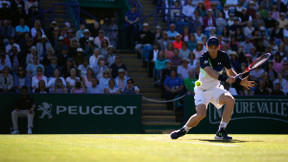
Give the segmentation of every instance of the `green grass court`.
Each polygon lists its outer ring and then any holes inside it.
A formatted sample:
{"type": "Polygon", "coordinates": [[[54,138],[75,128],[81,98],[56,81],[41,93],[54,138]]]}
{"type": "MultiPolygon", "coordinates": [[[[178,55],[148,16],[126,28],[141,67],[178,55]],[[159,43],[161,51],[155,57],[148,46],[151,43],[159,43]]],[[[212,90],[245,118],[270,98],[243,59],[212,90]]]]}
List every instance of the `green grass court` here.
{"type": "Polygon", "coordinates": [[[214,140],[214,134],[190,134],[176,140],[171,140],[169,134],[121,135],[117,135],[90,134],[88,135],[0,135],[0,162],[15,161],[27,161],[31,162],[58,161],[106,161],[104,162],[115,161],[119,162],[126,161],[154,161],[152,162],[165,161],[238,161],[244,162],[251,161],[287,161],[288,157],[288,135],[241,135],[231,134],[235,140],[228,142],[214,140]]]}

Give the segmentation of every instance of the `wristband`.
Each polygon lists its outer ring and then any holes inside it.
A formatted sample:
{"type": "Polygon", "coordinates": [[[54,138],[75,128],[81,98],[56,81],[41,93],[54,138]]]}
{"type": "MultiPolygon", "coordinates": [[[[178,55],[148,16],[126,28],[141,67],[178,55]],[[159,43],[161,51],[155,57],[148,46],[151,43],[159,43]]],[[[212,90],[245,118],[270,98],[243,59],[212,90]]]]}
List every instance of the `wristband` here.
{"type": "Polygon", "coordinates": [[[223,75],[219,75],[218,78],[218,80],[225,82],[226,82],[226,81],[228,77],[223,75]]]}
{"type": "Polygon", "coordinates": [[[237,77],[235,82],[233,83],[239,85],[241,84],[239,83],[243,80],[239,77],[237,77]]]}

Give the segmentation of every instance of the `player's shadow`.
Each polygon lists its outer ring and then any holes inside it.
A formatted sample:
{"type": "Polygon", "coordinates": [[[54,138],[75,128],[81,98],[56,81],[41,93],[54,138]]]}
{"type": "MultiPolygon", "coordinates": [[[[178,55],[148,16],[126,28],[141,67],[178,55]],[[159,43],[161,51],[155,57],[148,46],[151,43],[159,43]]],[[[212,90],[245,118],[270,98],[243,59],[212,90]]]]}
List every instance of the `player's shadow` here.
{"type": "Polygon", "coordinates": [[[258,141],[251,141],[237,140],[236,139],[230,140],[219,140],[205,139],[198,139],[199,141],[203,141],[217,143],[237,143],[252,142],[260,142],[258,141]]]}

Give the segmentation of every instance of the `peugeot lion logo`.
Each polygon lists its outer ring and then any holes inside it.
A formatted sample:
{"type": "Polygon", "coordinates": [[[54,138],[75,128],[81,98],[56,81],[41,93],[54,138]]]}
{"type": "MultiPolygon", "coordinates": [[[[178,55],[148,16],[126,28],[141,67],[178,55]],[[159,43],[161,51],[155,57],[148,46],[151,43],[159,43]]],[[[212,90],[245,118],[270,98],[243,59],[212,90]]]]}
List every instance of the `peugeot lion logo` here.
{"type": "Polygon", "coordinates": [[[44,102],[40,105],[38,105],[38,110],[41,110],[42,112],[41,116],[39,118],[43,119],[46,115],[47,115],[49,119],[53,118],[52,113],[51,115],[52,110],[52,106],[51,102],[50,104],[46,102],[44,102]]]}

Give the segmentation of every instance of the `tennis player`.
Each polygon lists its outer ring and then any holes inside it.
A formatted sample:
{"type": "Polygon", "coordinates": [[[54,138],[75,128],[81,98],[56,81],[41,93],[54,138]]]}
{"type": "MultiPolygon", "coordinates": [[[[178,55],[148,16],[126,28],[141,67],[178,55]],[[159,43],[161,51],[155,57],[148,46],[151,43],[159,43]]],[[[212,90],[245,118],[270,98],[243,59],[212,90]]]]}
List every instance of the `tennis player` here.
{"type": "MultiPolygon", "coordinates": [[[[181,129],[173,131],[170,135],[171,139],[176,139],[180,137],[185,135],[191,128],[197,126],[200,121],[205,118],[206,114],[207,107],[210,102],[215,105],[216,108],[219,109],[224,105],[225,105],[218,131],[216,133],[215,139],[228,140],[233,139],[226,133],[226,128],[231,118],[235,101],[234,97],[230,93],[224,89],[223,85],[220,84],[221,81],[226,82],[231,84],[236,81],[235,76],[237,75],[235,71],[231,68],[231,64],[228,56],[226,52],[220,50],[219,40],[215,37],[210,37],[208,40],[206,45],[208,50],[200,58],[200,71],[199,80],[202,84],[199,86],[195,86],[194,90],[196,95],[194,96],[196,108],[196,114],[192,115],[185,125],[181,129]],[[223,74],[224,67],[228,76],[224,75],[223,74]]],[[[248,81],[248,76],[242,79],[237,79],[237,83],[248,89],[254,86],[254,81],[248,81]]]]}

